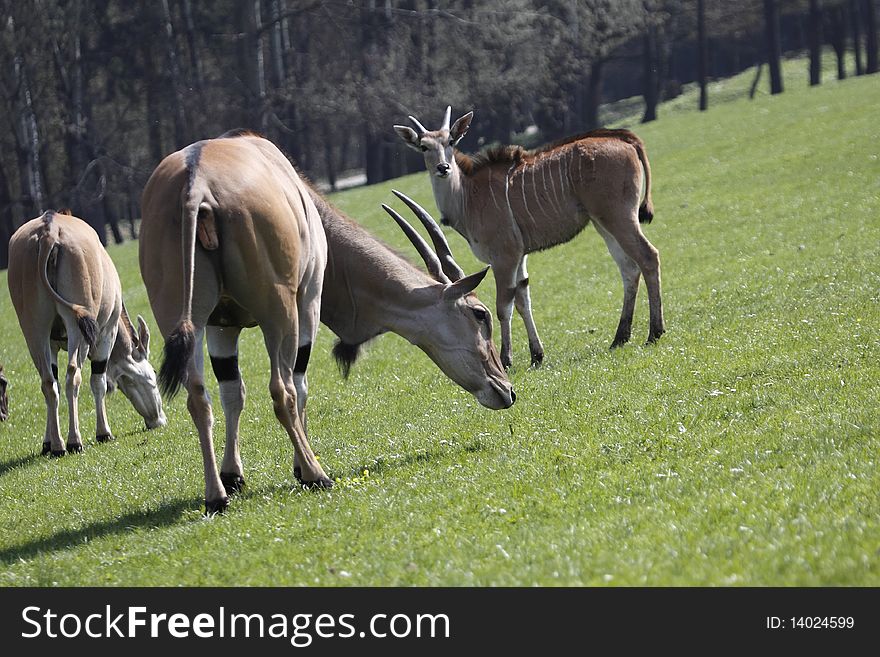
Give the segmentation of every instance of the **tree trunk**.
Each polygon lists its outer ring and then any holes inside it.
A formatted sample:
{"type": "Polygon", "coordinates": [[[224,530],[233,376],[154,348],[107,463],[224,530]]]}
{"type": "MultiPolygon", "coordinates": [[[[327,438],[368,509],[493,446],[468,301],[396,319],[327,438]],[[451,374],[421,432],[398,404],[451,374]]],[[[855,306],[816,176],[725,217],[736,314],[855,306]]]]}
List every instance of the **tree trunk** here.
{"type": "Polygon", "coordinates": [[[197,94],[201,95],[204,85],[203,81],[204,77],[202,63],[196,41],[196,30],[192,12],[191,0],[183,0],[183,10],[187,44],[190,58],[191,74],[194,88],[197,94]]]}
{"type": "Polygon", "coordinates": [[[244,84],[244,106],[242,114],[242,126],[265,132],[266,123],[265,100],[266,96],[263,54],[258,31],[261,25],[260,10],[260,0],[249,0],[235,3],[237,15],[236,23],[243,36],[238,43],[238,58],[239,78],[244,84]]]}
{"type": "Polygon", "coordinates": [[[837,79],[842,80],[846,78],[846,68],[845,64],[846,56],[846,42],[847,32],[846,9],[845,5],[841,4],[832,8],[828,13],[828,23],[831,35],[830,40],[835,52],[837,69],[837,79]]]}
{"type": "Polygon", "coordinates": [[[642,119],[642,123],[657,120],[658,88],[657,38],[656,34],[657,28],[653,25],[648,25],[644,37],[643,60],[644,64],[643,81],[643,94],[645,102],[645,109],[642,119]]]}
{"type": "Polygon", "coordinates": [[[11,236],[14,232],[16,228],[13,217],[13,203],[8,184],[8,179],[2,164],[2,160],[0,160],[0,270],[8,268],[8,243],[11,236]]]}
{"type": "Polygon", "coordinates": [[[172,18],[168,0],[162,0],[162,11],[161,18],[165,40],[166,55],[171,81],[175,143],[175,148],[181,148],[189,143],[185,102],[185,88],[183,83],[172,18]]]}
{"type": "Polygon", "coordinates": [[[754,98],[759,84],[763,68],[763,63],[759,63],[757,66],[755,76],[751,85],[750,84],[749,98],[750,100],[754,98]]]}
{"type": "Polygon", "coordinates": [[[864,0],[864,19],[866,27],[866,64],[865,73],[870,74],[878,72],[878,37],[875,6],[874,0],[864,0]]]}
{"type": "Polygon", "coordinates": [[[283,58],[284,52],[282,23],[280,19],[281,11],[281,4],[280,0],[270,0],[270,19],[271,23],[270,38],[270,48],[272,79],[273,88],[278,89],[283,87],[286,77],[283,58]]]}
{"type": "Polygon", "coordinates": [[[862,57],[861,30],[861,13],[859,5],[859,0],[849,0],[849,10],[853,31],[853,42],[855,61],[855,75],[859,76],[864,74],[864,70],[862,57]]]}
{"type": "Polygon", "coordinates": [[[822,14],[819,0],[809,0],[809,69],[810,85],[815,86],[821,83],[822,14]]]}
{"type": "Polygon", "coordinates": [[[163,158],[165,153],[162,139],[161,120],[162,113],[159,104],[159,97],[158,92],[159,84],[150,40],[145,39],[141,43],[142,54],[145,72],[144,77],[144,97],[147,128],[148,146],[152,166],[156,166],[163,158]]]}
{"type": "Polygon", "coordinates": [[[370,126],[366,123],[364,133],[364,152],[366,180],[368,185],[377,183],[382,181],[382,173],[384,168],[382,158],[384,151],[382,147],[383,138],[372,133],[370,126]]]}
{"type": "Polygon", "coordinates": [[[16,53],[14,57],[14,63],[20,88],[19,95],[17,142],[17,153],[20,171],[20,181],[22,192],[22,200],[25,210],[25,216],[32,217],[41,213],[44,208],[44,186],[40,156],[41,146],[36,114],[33,105],[30,84],[20,55],[16,53]]]}
{"type": "Polygon", "coordinates": [[[325,155],[325,161],[327,180],[331,191],[336,191],[337,187],[337,169],[336,160],[334,156],[333,129],[328,121],[324,121],[323,140],[325,155]]]}
{"type": "Polygon", "coordinates": [[[584,109],[584,126],[585,130],[591,130],[600,126],[599,119],[599,107],[602,98],[603,66],[604,62],[601,58],[596,60],[591,63],[584,109]]]}
{"type": "Polygon", "coordinates": [[[705,0],[697,0],[698,26],[698,78],[700,90],[699,105],[699,109],[703,111],[707,110],[708,106],[707,81],[708,73],[708,42],[706,26],[705,4],[705,0]]]}
{"type": "Polygon", "coordinates": [[[778,94],[783,92],[783,83],[781,73],[781,43],[778,7],[776,0],[764,0],[764,13],[766,33],[767,60],[770,73],[770,80],[771,94],[778,94]]]}

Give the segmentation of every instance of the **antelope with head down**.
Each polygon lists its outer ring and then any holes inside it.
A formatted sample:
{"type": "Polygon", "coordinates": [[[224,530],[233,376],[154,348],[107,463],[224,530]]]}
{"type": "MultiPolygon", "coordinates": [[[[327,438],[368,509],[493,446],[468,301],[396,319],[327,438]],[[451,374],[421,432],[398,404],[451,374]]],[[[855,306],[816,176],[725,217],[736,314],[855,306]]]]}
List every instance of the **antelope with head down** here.
{"type": "Polygon", "coordinates": [[[311,190],[327,236],[329,253],[321,307],[321,319],[339,338],[333,353],[346,376],[364,343],[385,332],[397,333],[423,350],[447,376],[473,395],[481,405],[491,409],[506,409],[514,403],[516,396],[503,368],[493,342],[491,314],[472,292],[485,276],[488,269],[466,276],[455,261],[440,227],[425,210],[400,192],[393,192],[410,207],[426,228],[434,245],[436,254],[406,220],[390,207],[383,205],[414,245],[426,264],[430,277],[395,253],[335,208],[316,192],[311,190]]]}
{"type": "Polygon", "coordinates": [[[451,108],[447,108],[442,127],[431,132],[410,115],[416,130],[397,124],[394,129],[407,145],[423,153],[442,223],[450,225],[466,239],[476,257],[492,266],[496,282],[496,306],[502,333],[501,361],[508,368],[511,363],[511,319],[514,305],[525,323],[533,366],[541,363],[544,352],[532,314],[526,259],[528,254],[570,241],[591,221],[620,269],[624,290],[622,311],[612,348],[629,341],[640,276],[644,275],[648,293],[650,314],[649,343],[658,339],[665,331],[661,299],[660,259],[657,250],[642,233],[639,223],[650,222],[653,216],[650,167],[642,141],[628,130],[595,130],[531,151],[515,146],[497,147],[471,158],[455,148],[470,127],[474,112],[467,113],[450,125],[451,108]],[[645,197],[641,199],[644,168],[645,197]]]}
{"type": "Polygon", "coordinates": [[[79,218],[47,210],[43,215],[24,224],[13,234],[9,244],[8,284],[11,298],[32,359],[40,375],[47,408],[47,419],[42,451],[57,456],[83,449],[78,420],[78,394],[81,383],[81,369],[86,357],[91,361],[90,387],[95,399],[97,424],[96,438],[99,443],[113,439],[104,404],[108,386],[115,383],[143,418],[148,428],[161,427],[166,422],[153,368],[148,361],[150,333],[142,317],[138,316],[138,331],[133,328],[123,303],[118,273],[93,228],[79,218]],[[57,354],[61,347],[69,351],[66,378],[69,424],[66,444],[61,440],[58,416],[59,391],[57,354]]]}
{"type": "Polygon", "coordinates": [[[184,384],[188,394],[187,406],[198,431],[204,467],[206,513],[220,512],[228,506],[228,496],[245,484],[239,449],[239,422],[246,394],[238,363],[238,341],[242,328],[260,326],[270,360],[269,387],[275,414],[294,446],[294,477],[306,486],[322,488],[333,486],[309,445],[306,428],[307,366],[319,322],[323,275],[327,258],[326,236],[308,190],[284,155],[272,143],[258,136],[241,132],[193,144],[164,158],[150,177],[143,193],[139,261],[152,309],[165,340],[165,357],[159,376],[164,393],[172,395],[184,384]],[[204,380],[203,343],[205,335],[226,421],[226,447],[218,473],[212,437],[213,415],[204,380]]]}

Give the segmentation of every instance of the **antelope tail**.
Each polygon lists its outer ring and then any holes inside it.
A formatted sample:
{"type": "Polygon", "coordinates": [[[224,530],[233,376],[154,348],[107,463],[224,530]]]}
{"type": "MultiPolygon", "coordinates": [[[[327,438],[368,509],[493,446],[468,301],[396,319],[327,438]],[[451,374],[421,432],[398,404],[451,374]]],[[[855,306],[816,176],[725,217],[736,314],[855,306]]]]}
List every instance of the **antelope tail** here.
{"type": "Polygon", "coordinates": [[[198,226],[199,200],[193,192],[192,177],[193,171],[190,179],[183,205],[181,225],[181,238],[183,266],[183,306],[180,320],[175,328],[165,340],[163,360],[158,377],[158,383],[164,395],[168,398],[173,398],[179,390],[180,386],[186,383],[188,366],[193,356],[195,345],[195,329],[192,320],[192,306],[194,279],[195,252],[198,226]]]}
{"type": "Polygon", "coordinates": [[[650,164],[645,151],[643,142],[640,139],[632,144],[636,149],[639,158],[644,168],[646,184],[645,189],[645,196],[643,201],[639,208],[639,223],[650,223],[654,216],[654,212],[653,203],[651,195],[651,171],[650,164]]]}
{"type": "Polygon", "coordinates": [[[636,149],[638,157],[645,171],[645,195],[638,212],[640,223],[650,223],[654,216],[654,211],[651,193],[651,173],[650,164],[646,154],[643,141],[634,133],[625,129],[598,129],[585,134],[589,137],[615,138],[631,145],[636,149]]]}
{"type": "Polygon", "coordinates": [[[45,288],[56,302],[66,308],[74,315],[78,327],[89,348],[94,351],[98,333],[98,327],[95,319],[91,317],[87,309],[81,305],[72,303],[63,298],[52,286],[49,280],[48,269],[50,265],[50,258],[54,249],[59,248],[59,240],[57,236],[57,228],[51,224],[51,215],[46,221],[47,231],[41,235],[39,242],[38,267],[40,278],[45,288]]]}

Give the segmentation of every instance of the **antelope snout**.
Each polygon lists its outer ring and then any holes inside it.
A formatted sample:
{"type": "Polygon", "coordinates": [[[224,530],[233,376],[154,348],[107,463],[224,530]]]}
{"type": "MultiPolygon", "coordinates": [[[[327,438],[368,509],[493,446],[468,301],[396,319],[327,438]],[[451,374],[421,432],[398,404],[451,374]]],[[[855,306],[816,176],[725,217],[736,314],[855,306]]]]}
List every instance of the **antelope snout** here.
{"type": "Polygon", "coordinates": [[[451,168],[449,163],[442,162],[437,164],[436,168],[438,177],[444,178],[448,176],[451,168]]]}
{"type": "Polygon", "coordinates": [[[164,412],[160,411],[159,417],[148,419],[150,420],[145,419],[145,424],[147,429],[150,430],[163,427],[167,424],[167,420],[164,412]]]}

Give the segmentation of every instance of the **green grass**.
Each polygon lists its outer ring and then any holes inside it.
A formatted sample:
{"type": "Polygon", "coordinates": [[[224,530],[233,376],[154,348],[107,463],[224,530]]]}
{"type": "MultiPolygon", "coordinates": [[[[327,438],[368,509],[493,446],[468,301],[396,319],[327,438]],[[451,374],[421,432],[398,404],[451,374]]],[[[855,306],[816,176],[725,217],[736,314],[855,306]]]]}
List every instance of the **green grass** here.
{"type": "MultiPolygon", "coordinates": [[[[168,427],[147,433],[129,404],[117,393],[108,403],[118,441],[98,447],[93,441],[94,411],[87,391],[80,404],[87,450],[55,461],[38,456],[45,418],[42,397],[0,273],[0,358],[10,379],[11,418],[0,427],[0,585],[880,585],[880,473],[880,364],[880,129],[876,120],[880,88],[877,77],[827,82],[817,89],[790,85],[784,95],[714,104],[708,113],[661,111],[662,121],[640,127],[654,171],[656,219],[645,231],[661,253],[668,334],[654,347],[640,346],[647,333],[647,296],[640,292],[634,345],[610,352],[622,292],[616,267],[595,231],[529,259],[535,314],[547,353],[544,368],[529,371],[526,336],[519,319],[514,320],[514,371],[518,402],[510,411],[488,412],[445,378],[421,352],[394,335],[378,338],[344,382],[328,354],[333,336],[323,327],[310,366],[309,420],[313,446],[338,485],[330,492],[305,492],[292,486],[292,449],[274,418],[267,390],[267,361],[258,331],[245,332],[242,361],[249,394],[243,418],[242,451],[248,485],[224,517],[202,518],[203,477],[196,436],[182,397],[167,405],[168,427]]],[[[426,173],[337,195],[334,201],[405,254],[413,250],[379,206],[398,187],[434,208],[426,173]]],[[[136,262],[136,244],[110,248],[124,281],[127,305],[152,321],[136,262]]],[[[467,272],[478,266],[457,235],[451,245],[467,272]]],[[[491,306],[495,291],[488,280],[478,292],[491,306]]],[[[217,434],[222,436],[222,414],[217,403],[217,434]]],[[[158,364],[161,340],[155,339],[153,361],[158,364]]]]}

